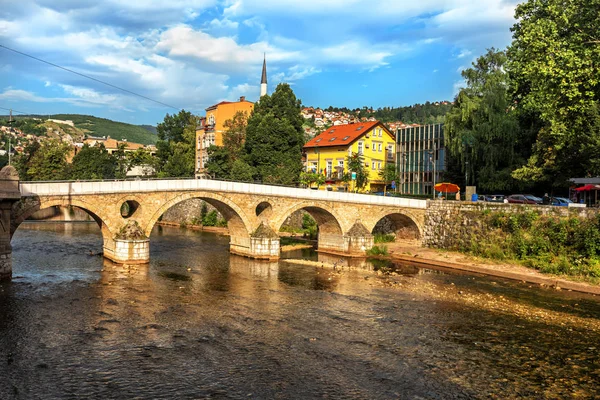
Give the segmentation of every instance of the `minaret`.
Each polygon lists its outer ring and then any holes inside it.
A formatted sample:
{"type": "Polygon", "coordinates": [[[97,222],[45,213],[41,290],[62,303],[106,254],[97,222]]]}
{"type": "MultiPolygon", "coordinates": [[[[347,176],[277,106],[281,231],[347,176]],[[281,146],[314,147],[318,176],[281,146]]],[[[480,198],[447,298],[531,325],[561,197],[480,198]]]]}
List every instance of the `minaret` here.
{"type": "Polygon", "coordinates": [[[267,94],[267,81],[266,62],[266,55],[265,53],[263,64],[262,75],[260,91],[260,97],[261,97],[267,94]]]}

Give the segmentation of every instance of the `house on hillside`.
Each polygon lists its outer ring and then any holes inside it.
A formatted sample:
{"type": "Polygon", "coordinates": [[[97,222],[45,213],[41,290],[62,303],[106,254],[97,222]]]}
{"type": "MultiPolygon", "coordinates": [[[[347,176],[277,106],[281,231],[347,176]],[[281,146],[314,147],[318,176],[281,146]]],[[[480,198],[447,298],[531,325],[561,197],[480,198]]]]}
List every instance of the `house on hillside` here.
{"type": "Polygon", "coordinates": [[[386,164],[395,164],[395,137],[380,121],[347,124],[331,127],[305,144],[303,149],[307,172],[313,172],[325,175],[326,181],[325,187],[329,190],[353,190],[352,182],[348,185],[343,179],[344,174],[348,174],[347,162],[346,158],[354,153],[362,155],[364,164],[369,173],[367,186],[362,190],[374,192],[383,191],[385,183],[380,176],[380,172],[384,169],[386,164]]]}
{"type": "Polygon", "coordinates": [[[106,137],[97,137],[87,136],[83,141],[81,147],[85,144],[92,146],[103,144],[110,155],[117,151],[121,144],[124,148],[125,152],[135,151],[141,148],[145,148],[152,154],[154,154],[156,150],[155,146],[151,145],[147,145],[126,141],[128,140],[121,140],[121,141],[110,138],[110,136],[106,137]]]}

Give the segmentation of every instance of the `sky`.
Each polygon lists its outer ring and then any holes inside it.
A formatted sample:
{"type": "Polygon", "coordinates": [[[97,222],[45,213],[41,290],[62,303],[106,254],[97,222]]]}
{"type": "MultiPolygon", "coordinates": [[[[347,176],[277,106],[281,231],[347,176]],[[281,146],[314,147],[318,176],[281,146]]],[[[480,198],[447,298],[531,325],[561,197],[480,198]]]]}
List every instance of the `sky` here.
{"type": "Polygon", "coordinates": [[[461,71],[491,47],[502,49],[510,44],[516,0],[145,0],[22,0],[4,3],[0,9],[0,45],[10,48],[162,103],[156,103],[0,47],[0,115],[8,108],[31,114],[51,114],[64,113],[87,114],[129,123],[157,125],[165,116],[183,109],[202,116],[206,107],[224,100],[234,101],[245,95],[250,102],[258,100],[263,57],[266,53],[269,93],[281,82],[287,82],[304,105],[319,107],[396,107],[431,101],[452,100],[462,84],[461,71]]]}

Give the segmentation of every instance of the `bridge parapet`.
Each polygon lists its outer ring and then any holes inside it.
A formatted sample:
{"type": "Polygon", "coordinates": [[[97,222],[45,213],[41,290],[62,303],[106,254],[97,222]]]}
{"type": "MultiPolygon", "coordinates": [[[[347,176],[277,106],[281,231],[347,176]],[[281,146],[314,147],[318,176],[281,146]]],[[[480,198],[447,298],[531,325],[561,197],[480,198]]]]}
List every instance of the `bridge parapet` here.
{"type": "Polygon", "coordinates": [[[346,202],[373,205],[384,205],[420,209],[426,209],[426,200],[378,196],[356,193],[316,190],[301,188],[224,181],[203,179],[180,179],[178,180],[137,180],[109,181],[29,182],[20,184],[21,193],[23,197],[39,195],[82,195],[112,193],[130,193],[202,190],[220,192],[250,194],[255,195],[285,197],[323,201],[346,202]]]}

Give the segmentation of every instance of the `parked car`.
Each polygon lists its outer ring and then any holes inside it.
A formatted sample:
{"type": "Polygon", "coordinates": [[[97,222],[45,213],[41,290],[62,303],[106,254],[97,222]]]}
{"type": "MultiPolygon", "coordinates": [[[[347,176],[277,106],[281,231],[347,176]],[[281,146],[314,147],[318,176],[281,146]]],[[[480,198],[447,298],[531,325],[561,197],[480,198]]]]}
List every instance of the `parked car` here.
{"type": "Polygon", "coordinates": [[[569,205],[569,203],[573,203],[570,199],[561,197],[552,197],[551,200],[551,204],[555,206],[563,206],[568,207],[569,205]]]}
{"type": "Polygon", "coordinates": [[[532,195],[524,195],[527,199],[532,201],[536,203],[533,204],[543,204],[543,199],[532,195]]]}
{"type": "Polygon", "coordinates": [[[515,194],[507,197],[508,203],[515,204],[541,204],[542,200],[533,196],[529,195],[515,194]]]}
{"type": "Polygon", "coordinates": [[[490,202],[496,202],[503,203],[505,198],[505,195],[485,195],[485,201],[490,202]]]}

